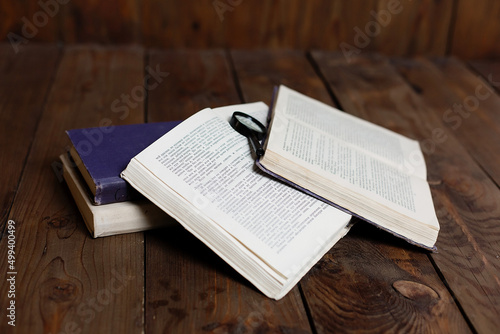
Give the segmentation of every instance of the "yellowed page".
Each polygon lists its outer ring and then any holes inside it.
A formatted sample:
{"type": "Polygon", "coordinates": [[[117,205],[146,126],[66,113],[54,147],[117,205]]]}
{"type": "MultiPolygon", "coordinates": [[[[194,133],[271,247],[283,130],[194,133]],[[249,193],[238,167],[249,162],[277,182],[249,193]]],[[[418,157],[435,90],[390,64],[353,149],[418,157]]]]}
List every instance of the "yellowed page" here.
{"type": "Polygon", "coordinates": [[[201,111],[172,130],[134,158],[169,188],[175,192],[215,224],[221,227],[287,279],[302,271],[304,267],[310,268],[320,252],[325,252],[339,233],[343,231],[349,220],[350,216],[322,202],[268,176],[255,167],[248,140],[232,129],[227,120],[232,111],[238,110],[264,116],[267,112],[267,107],[263,104],[256,104],[246,109],[242,106],[215,110],[208,109],[201,111]]]}
{"type": "Polygon", "coordinates": [[[281,85],[273,114],[273,119],[264,157],[261,161],[262,165],[307,189],[335,203],[360,215],[367,213],[373,217],[363,202],[356,206],[348,205],[343,200],[348,197],[352,202],[354,198],[374,200],[379,206],[379,211],[388,208],[429,225],[438,228],[438,222],[435,214],[429,187],[426,181],[425,163],[418,142],[340,111],[285,87],[281,85]],[[328,186],[337,187],[344,191],[339,198],[331,198],[328,186]],[[289,174],[283,176],[283,169],[289,174]]]}

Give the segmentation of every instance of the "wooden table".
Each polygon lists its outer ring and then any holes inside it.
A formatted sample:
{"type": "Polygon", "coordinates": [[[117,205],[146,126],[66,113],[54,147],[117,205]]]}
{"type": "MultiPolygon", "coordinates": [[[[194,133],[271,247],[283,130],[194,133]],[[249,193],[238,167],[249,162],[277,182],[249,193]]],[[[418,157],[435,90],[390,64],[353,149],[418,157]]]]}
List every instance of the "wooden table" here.
{"type": "Polygon", "coordinates": [[[456,59],[392,58],[365,53],[347,58],[338,53],[315,51],[227,51],[219,50],[185,51],[149,50],[138,47],[42,46],[31,43],[16,55],[8,44],[0,45],[1,185],[1,223],[0,259],[2,279],[0,333],[12,331],[5,313],[11,299],[15,301],[15,333],[285,333],[380,332],[497,333],[500,323],[500,61],[464,62],[456,59]],[[437,253],[428,253],[361,222],[320,261],[285,298],[279,301],[269,300],[195,238],[176,225],[161,230],[92,239],[61,176],[57,157],[70,145],[64,131],[72,128],[184,119],[202,108],[254,101],[270,102],[272,86],[280,83],[421,142],[426,157],[428,178],[441,228],[437,253]],[[9,296],[8,225],[15,225],[15,298],[9,296]]]}

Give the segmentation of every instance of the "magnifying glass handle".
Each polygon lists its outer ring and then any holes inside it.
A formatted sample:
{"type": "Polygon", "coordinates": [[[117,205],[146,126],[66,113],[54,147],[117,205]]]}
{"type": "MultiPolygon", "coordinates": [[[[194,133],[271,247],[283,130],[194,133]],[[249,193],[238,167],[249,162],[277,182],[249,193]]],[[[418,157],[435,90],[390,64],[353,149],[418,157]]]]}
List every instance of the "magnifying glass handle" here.
{"type": "Polygon", "coordinates": [[[257,157],[260,157],[264,155],[264,150],[261,145],[260,142],[255,134],[253,132],[251,133],[250,133],[249,137],[251,145],[257,157]]]}

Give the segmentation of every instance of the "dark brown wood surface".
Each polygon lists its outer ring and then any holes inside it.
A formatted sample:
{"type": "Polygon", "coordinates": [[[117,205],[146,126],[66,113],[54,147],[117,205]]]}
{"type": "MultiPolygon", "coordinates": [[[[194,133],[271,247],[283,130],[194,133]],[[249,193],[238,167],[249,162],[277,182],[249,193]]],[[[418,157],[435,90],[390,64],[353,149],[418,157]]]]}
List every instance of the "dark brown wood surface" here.
{"type": "Polygon", "coordinates": [[[465,59],[490,58],[500,56],[499,37],[499,5],[497,0],[416,0],[333,0],[311,1],[293,0],[281,1],[223,0],[200,1],[192,0],[110,0],[106,1],[88,0],[32,0],[18,1],[0,0],[0,41],[19,43],[21,47],[30,42],[128,44],[141,44],[147,47],[176,48],[284,48],[308,50],[317,49],[351,52],[355,54],[375,51],[394,56],[429,55],[441,56],[454,55],[465,59]]]}
{"type": "MultiPolygon", "coordinates": [[[[180,333],[211,332],[216,333],[272,332],[287,331],[308,333],[311,328],[297,287],[280,301],[276,301],[266,298],[230,267],[220,259],[207,247],[183,229],[176,227],[157,232],[146,232],[146,328],[147,332],[180,333]]],[[[148,121],[159,121],[183,119],[206,107],[214,107],[241,103],[229,63],[223,51],[158,51],[150,53],[149,66],[167,69],[170,74],[164,83],[150,92],[148,102],[148,121]]]]}
{"type": "MultiPolygon", "coordinates": [[[[342,55],[317,52],[314,56],[344,110],[388,128],[419,140],[426,158],[428,177],[436,210],[441,227],[437,245],[439,252],[431,255],[437,271],[443,276],[451,291],[475,329],[481,332],[494,332],[498,327],[499,304],[498,265],[497,257],[499,244],[498,237],[500,230],[500,192],[498,188],[469,155],[455,136],[441,121],[439,114],[432,110],[432,104],[419,96],[426,87],[416,86],[412,89],[389,63],[386,58],[366,57],[360,58],[348,65],[342,55]]],[[[410,60],[405,63],[409,68],[414,62],[410,60]]],[[[435,96],[436,101],[447,96],[435,96]]]]}
{"type": "MultiPolygon", "coordinates": [[[[315,328],[321,333],[339,332],[346,328],[353,330],[372,330],[377,332],[392,331],[411,331],[424,332],[432,330],[458,332],[467,332],[468,328],[452,298],[424,252],[397,241],[385,233],[379,232],[363,223],[337,244],[311,271],[303,280],[301,285],[310,310],[315,328]],[[370,238],[374,233],[379,238],[370,238]],[[387,244],[384,239],[391,240],[387,244]],[[395,242],[398,247],[390,244],[395,242]]],[[[235,67],[246,100],[253,101],[261,96],[267,96],[273,85],[282,83],[331,105],[332,101],[325,86],[303,54],[299,52],[261,52],[257,53],[233,52],[235,67]]],[[[328,56],[319,65],[321,70],[330,61],[328,56]]],[[[387,112],[398,113],[398,109],[394,108],[387,112]]]]}
{"type": "Polygon", "coordinates": [[[0,220],[0,225],[3,229],[19,183],[22,171],[19,167],[23,165],[31,145],[44,104],[59,57],[59,49],[54,46],[31,46],[16,54],[6,45],[0,45],[0,114],[1,118],[0,131],[0,141],[2,145],[2,151],[0,155],[0,165],[3,171],[0,176],[2,188],[0,192],[0,203],[1,207],[0,220]],[[39,89],[33,90],[24,88],[37,85],[39,89]],[[11,124],[15,124],[14,129],[11,124]]]}
{"type": "Polygon", "coordinates": [[[141,2],[136,0],[117,0],[109,1],[87,0],[73,0],[69,1],[62,1],[55,15],[50,19],[59,22],[59,34],[58,38],[67,43],[102,43],[107,44],[111,43],[118,44],[126,43],[131,44],[139,42],[141,38],[141,31],[140,27],[141,15],[141,2]]]}
{"type": "Polygon", "coordinates": [[[158,1],[146,0],[145,4],[144,27],[144,42],[149,46],[202,48],[213,47],[252,48],[293,48],[300,49],[319,48],[339,50],[343,49],[362,51],[376,50],[399,55],[422,53],[441,55],[445,54],[452,13],[454,4],[450,1],[440,2],[426,2],[371,0],[306,2],[298,0],[265,2],[249,1],[214,1],[201,3],[194,1],[158,1]]]}
{"type": "Polygon", "coordinates": [[[500,157],[498,153],[500,149],[500,97],[495,91],[495,79],[488,74],[483,78],[472,72],[462,63],[454,59],[439,59],[432,62],[424,59],[417,61],[394,61],[397,67],[408,82],[418,90],[418,94],[422,97],[428,107],[432,109],[441,122],[460,142],[469,153],[495,182],[500,186],[500,157]]]}
{"type": "MultiPolygon", "coordinates": [[[[19,166],[23,173],[9,216],[16,224],[16,330],[21,333],[111,332],[138,333],[143,329],[144,248],[142,233],[123,235],[107,239],[92,239],[89,234],[67,188],[60,178],[59,155],[64,152],[68,142],[64,131],[71,128],[95,126],[109,121],[116,124],[141,122],[143,118],[143,108],[140,104],[123,120],[109,108],[113,101],[131,90],[132,85],[141,85],[143,77],[143,53],[141,49],[113,48],[109,49],[77,47],[65,49],[46,102],[25,164],[19,166]]],[[[0,246],[0,267],[6,276],[7,239],[3,237],[0,246]]],[[[0,291],[2,298],[2,308],[6,309],[7,285],[2,283],[0,291]]],[[[4,321],[0,321],[0,331],[4,333],[13,329],[4,321]]],[[[24,120],[13,120],[9,128],[13,132],[24,120]]],[[[26,91],[38,90],[37,81],[25,86],[26,91]]],[[[14,116],[17,111],[15,107],[7,111],[14,116]]],[[[33,60],[42,55],[34,50],[33,60]]]]}
{"type": "Polygon", "coordinates": [[[421,60],[396,62],[398,69],[414,87],[418,87],[418,93],[425,105],[425,110],[441,122],[435,122],[432,126],[436,129],[449,129],[442,141],[436,141],[436,152],[430,152],[434,159],[441,159],[445,155],[450,165],[440,164],[442,183],[447,186],[444,195],[448,198],[443,198],[443,212],[448,220],[454,223],[445,233],[453,232],[448,239],[440,238],[441,243],[445,244],[446,250],[435,256],[435,260],[453,290],[461,292],[455,295],[477,328],[492,330],[498,327],[500,288],[498,281],[498,237],[500,233],[500,200],[498,162],[500,123],[498,111],[499,97],[488,83],[467,71],[463,65],[454,60],[444,60],[436,61],[436,69],[421,60]],[[463,116],[460,125],[452,126],[448,118],[442,116],[444,112],[457,106],[465,106],[455,116],[463,116]],[[459,156],[460,145],[467,150],[472,158],[452,161],[451,156],[459,156]],[[482,312],[478,305],[488,308],[490,312],[482,312]],[[444,84],[438,86],[431,81],[438,80],[444,84]],[[460,258],[457,254],[463,254],[464,258],[460,258]],[[450,243],[451,238],[455,240],[454,244],[450,243]]]}
{"type": "Polygon", "coordinates": [[[469,66],[483,77],[483,79],[487,81],[489,85],[496,89],[498,91],[500,91],[500,61],[490,60],[483,60],[479,59],[479,60],[468,61],[469,66]]]}
{"type": "Polygon", "coordinates": [[[466,59],[480,59],[496,57],[500,56],[500,45],[498,41],[500,37],[500,3],[497,1],[485,1],[461,0],[457,2],[454,27],[451,38],[451,54],[458,55],[466,59]]]}
{"type": "MultiPolygon", "coordinates": [[[[500,253],[500,193],[495,166],[499,153],[479,146],[490,144],[495,149],[498,126],[497,105],[499,97],[487,75],[492,72],[494,80],[498,72],[463,63],[455,59],[389,58],[367,53],[347,60],[342,53],[318,51],[310,54],[301,51],[145,50],[139,47],[78,46],[62,48],[28,45],[16,56],[9,45],[0,46],[0,114],[2,118],[2,186],[2,232],[0,242],[0,268],[7,277],[7,243],[5,225],[10,218],[16,225],[16,328],[9,326],[5,317],[0,322],[0,333],[86,333],[109,332],[132,333],[269,333],[400,332],[496,333],[499,325],[500,297],[498,257],[500,253]],[[426,156],[428,178],[441,227],[437,253],[430,254],[361,221],[328,252],[286,297],[279,301],[269,300],[196,238],[176,224],[153,231],[92,239],[60,174],[59,156],[69,144],[64,131],[71,128],[184,119],[202,108],[257,101],[270,102],[273,85],[284,84],[331,105],[420,141],[426,156]],[[488,84],[490,94],[458,129],[453,129],[442,119],[443,111],[475,95],[478,84],[488,84]]],[[[0,308],[6,309],[8,284],[0,284],[0,308]]],[[[488,69],[498,65],[490,60],[488,69]]]]}

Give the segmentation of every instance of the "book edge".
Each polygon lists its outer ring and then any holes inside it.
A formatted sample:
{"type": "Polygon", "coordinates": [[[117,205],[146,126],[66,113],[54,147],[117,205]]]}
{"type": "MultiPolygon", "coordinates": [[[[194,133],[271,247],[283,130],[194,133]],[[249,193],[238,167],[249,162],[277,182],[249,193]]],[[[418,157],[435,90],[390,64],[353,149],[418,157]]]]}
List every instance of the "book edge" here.
{"type": "Polygon", "coordinates": [[[437,247],[435,244],[431,247],[424,244],[419,243],[401,234],[395,232],[390,229],[385,227],[370,220],[331,201],[310,191],[303,187],[273,172],[260,163],[260,158],[256,160],[256,164],[262,171],[271,176],[294,187],[295,188],[312,196],[342,211],[356,217],[361,219],[377,227],[378,228],[388,232],[395,236],[404,240],[411,244],[419,247],[433,252],[437,252],[437,247]]]}

